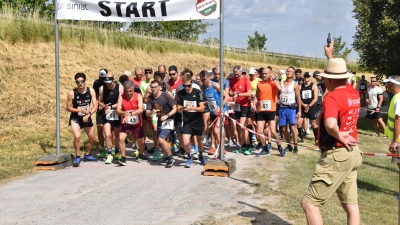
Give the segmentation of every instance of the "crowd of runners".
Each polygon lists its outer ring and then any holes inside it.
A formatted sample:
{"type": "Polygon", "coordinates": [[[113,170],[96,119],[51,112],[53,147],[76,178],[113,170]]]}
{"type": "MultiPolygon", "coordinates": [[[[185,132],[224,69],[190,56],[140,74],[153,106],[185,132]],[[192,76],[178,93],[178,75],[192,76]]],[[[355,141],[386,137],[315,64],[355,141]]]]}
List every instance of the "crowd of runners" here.
{"type": "MultiPolygon", "coordinates": [[[[80,72],[75,75],[76,88],[69,92],[66,109],[71,113],[69,123],[73,132],[76,155],[73,165],[77,168],[81,161],[80,146],[81,128],[89,135],[84,157],[84,161],[98,161],[90,153],[96,138],[91,116],[96,116],[97,138],[101,149],[98,158],[105,158],[105,164],[111,164],[114,159],[121,165],[126,165],[126,147],[129,137],[133,144],[133,148],[138,150],[131,154],[139,160],[149,160],[158,161],[162,154],[166,167],[172,167],[175,155],[186,159],[185,167],[190,168],[193,160],[199,160],[200,164],[205,164],[204,145],[210,146],[207,154],[217,157],[219,153],[219,145],[223,145],[225,155],[227,148],[234,149],[234,152],[250,155],[257,150],[257,156],[269,156],[272,149],[271,143],[275,140],[280,157],[284,157],[287,152],[298,153],[297,143],[304,142],[304,137],[312,132],[314,141],[317,146],[318,134],[317,115],[321,106],[325,88],[319,71],[305,72],[290,66],[285,70],[279,70],[275,74],[271,67],[245,69],[238,65],[233,67],[230,74],[221,74],[219,67],[201,71],[197,74],[186,67],[181,71],[175,66],[159,65],[156,71],[151,67],[136,67],[133,72],[126,71],[118,79],[106,69],[100,69],[99,78],[95,81],[92,89],[86,86],[86,75],[80,72]],[[150,139],[146,135],[152,136],[154,147],[148,148],[146,144],[150,139]],[[220,137],[220,119],[223,119],[223,137],[220,137]],[[285,149],[280,145],[283,140],[286,144],[285,149]],[[254,131],[262,135],[256,135],[248,130],[254,131]],[[219,86],[222,78],[223,87],[219,86]],[[219,98],[222,91],[223,99],[219,98]],[[312,76],[316,82],[311,81],[312,76]]],[[[360,94],[364,93],[365,85],[364,78],[359,82],[360,94]]],[[[348,84],[353,84],[351,77],[348,84]]]]}

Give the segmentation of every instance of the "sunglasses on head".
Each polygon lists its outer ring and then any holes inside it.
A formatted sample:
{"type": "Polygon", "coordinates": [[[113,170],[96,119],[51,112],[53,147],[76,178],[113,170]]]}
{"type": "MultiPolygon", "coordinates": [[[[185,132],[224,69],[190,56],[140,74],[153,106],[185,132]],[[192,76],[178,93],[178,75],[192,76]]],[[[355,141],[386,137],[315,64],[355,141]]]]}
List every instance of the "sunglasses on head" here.
{"type": "Polygon", "coordinates": [[[76,80],[76,84],[80,85],[81,84],[85,83],[85,80],[76,80]]]}

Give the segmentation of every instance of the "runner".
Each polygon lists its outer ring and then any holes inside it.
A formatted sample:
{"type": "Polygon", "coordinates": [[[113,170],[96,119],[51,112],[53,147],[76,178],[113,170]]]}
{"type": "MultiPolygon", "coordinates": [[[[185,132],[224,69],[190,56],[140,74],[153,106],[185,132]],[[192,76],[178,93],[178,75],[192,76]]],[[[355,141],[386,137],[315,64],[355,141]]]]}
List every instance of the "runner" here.
{"type": "Polygon", "coordinates": [[[115,155],[117,159],[120,159],[119,146],[120,119],[116,113],[116,109],[119,96],[123,94],[123,87],[120,85],[114,82],[114,75],[110,72],[106,74],[104,83],[106,84],[99,88],[99,106],[105,109],[105,113],[103,117],[104,125],[104,129],[106,137],[107,154],[107,158],[105,162],[107,164],[111,164],[114,156],[115,155]],[[115,152],[112,151],[112,127],[114,130],[114,136],[115,152]]]}
{"type": "Polygon", "coordinates": [[[204,130],[204,124],[202,114],[204,110],[204,102],[202,92],[192,87],[192,78],[189,74],[185,74],[182,79],[184,90],[179,91],[177,95],[178,112],[183,112],[183,130],[182,135],[184,148],[187,155],[187,160],[185,164],[185,168],[190,168],[192,163],[192,156],[190,152],[190,138],[192,135],[196,138],[199,145],[199,159],[201,164],[204,165],[206,161],[202,154],[203,152],[203,145],[202,138],[204,130]]]}
{"type": "MultiPolygon", "coordinates": [[[[380,127],[381,127],[384,134],[385,129],[385,124],[382,119],[381,111],[381,107],[383,102],[383,91],[378,85],[377,81],[378,81],[376,77],[372,77],[371,80],[371,86],[368,90],[368,94],[367,96],[366,103],[368,103],[367,112],[367,117],[372,120],[372,124],[375,131],[375,136],[380,137],[379,128],[380,127]]],[[[386,138],[388,137],[384,136],[382,137],[386,138]]]]}
{"type": "Polygon", "coordinates": [[[239,137],[242,137],[242,147],[238,150],[236,150],[236,153],[244,153],[249,156],[252,153],[253,147],[250,147],[250,143],[248,131],[243,127],[247,125],[247,120],[250,116],[250,107],[251,89],[251,85],[249,79],[244,75],[243,75],[241,66],[235,65],[233,71],[234,77],[230,81],[230,90],[229,92],[230,96],[233,96],[235,103],[235,119],[240,121],[238,122],[243,126],[237,126],[238,132],[239,137]]]}
{"type": "MultiPolygon", "coordinates": [[[[170,147],[167,139],[174,128],[174,115],[176,112],[176,104],[174,100],[170,95],[165,92],[161,92],[161,85],[159,81],[153,80],[150,85],[152,91],[152,95],[149,96],[147,100],[146,112],[147,116],[157,116],[157,131],[158,141],[161,148],[166,157],[166,163],[165,167],[170,168],[175,161],[171,153],[170,147]]],[[[153,161],[158,161],[154,159],[155,155],[156,157],[157,150],[153,155],[153,161]]]]}
{"type": "Polygon", "coordinates": [[[291,66],[287,68],[286,75],[286,80],[281,83],[282,88],[280,92],[279,99],[280,97],[279,125],[284,134],[286,142],[288,143],[287,147],[282,151],[280,153],[281,157],[285,157],[287,151],[293,151],[293,155],[298,153],[298,149],[297,145],[298,137],[296,126],[297,125],[296,120],[300,115],[300,110],[301,105],[295,102],[300,102],[299,91],[299,87],[297,83],[293,80],[294,74],[295,69],[291,66]],[[288,130],[286,128],[287,123],[288,123],[292,132],[294,141],[294,149],[292,147],[288,130]],[[295,111],[298,110],[298,113],[295,111]]]}
{"type": "MultiPolygon", "coordinates": [[[[106,150],[104,142],[104,133],[103,126],[104,122],[103,119],[104,113],[104,109],[100,106],[99,106],[96,112],[96,116],[97,134],[100,147],[100,151],[97,157],[104,158],[106,154],[106,150]]],[[[96,99],[98,102],[99,98],[99,91],[100,87],[104,85],[104,81],[105,77],[109,70],[105,69],[100,69],[99,72],[99,77],[93,84],[93,88],[96,94],[96,99]]]]}
{"type": "MultiPolygon", "coordinates": [[[[257,70],[253,67],[252,66],[249,70],[249,75],[252,92],[251,90],[251,107],[254,103],[254,97],[256,93],[258,83],[261,79],[257,76],[258,74],[257,70]]],[[[252,130],[257,130],[257,124],[256,119],[257,115],[257,111],[253,110],[253,106],[250,111],[250,118],[247,119],[248,128],[252,130]]],[[[249,133],[250,137],[251,135],[250,142],[250,146],[253,147],[253,142],[259,141],[257,142],[259,142],[256,147],[255,149],[259,150],[261,148],[261,144],[260,141],[256,135],[252,133],[249,133]]]]}
{"type": "MultiPolygon", "coordinates": [[[[222,112],[227,112],[226,104],[228,100],[228,93],[224,92],[224,98],[221,103],[220,96],[220,88],[219,84],[211,80],[211,75],[206,71],[204,70],[200,72],[201,82],[203,83],[202,88],[204,94],[210,109],[210,120],[214,122],[214,124],[211,130],[213,139],[217,142],[217,149],[212,142],[210,150],[208,154],[212,156],[219,147],[221,140],[225,140],[225,137],[220,138],[220,129],[221,116],[220,118],[221,110],[221,104],[222,106],[222,112]]],[[[226,151],[224,150],[224,151],[226,155],[226,151]]]]}
{"type": "Polygon", "coordinates": [[[136,86],[140,88],[140,85],[143,80],[145,80],[145,78],[143,76],[143,71],[142,67],[137,66],[135,69],[134,74],[135,72],[135,77],[132,79],[131,79],[136,86]]]}
{"type": "Polygon", "coordinates": [[[125,140],[130,133],[137,142],[139,151],[138,159],[148,161],[147,157],[143,155],[144,149],[144,130],[142,124],[143,98],[140,94],[134,92],[134,84],[130,79],[123,84],[125,94],[120,95],[117,104],[117,113],[121,118],[121,127],[119,135],[119,144],[122,157],[118,162],[121,166],[126,166],[126,149],[125,140]]]}
{"type": "Polygon", "coordinates": [[[311,76],[307,71],[304,75],[304,83],[300,87],[300,100],[299,104],[301,105],[301,116],[298,118],[297,125],[299,136],[299,142],[304,142],[303,138],[304,138],[305,134],[303,134],[303,127],[305,132],[307,129],[308,123],[303,123],[305,117],[310,120],[314,135],[315,140],[315,144],[317,145],[318,137],[318,127],[316,123],[316,115],[318,110],[316,104],[318,100],[318,87],[311,82],[311,76]]]}
{"type": "MultiPolygon", "coordinates": [[[[153,71],[151,67],[149,66],[144,69],[145,77],[145,78],[140,84],[140,88],[143,99],[144,105],[147,103],[146,91],[150,84],[150,83],[153,79],[153,71]]],[[[145,105],[142,117],[143,119],[143,127],[145,135],[145,143],[147,139],[148,140],[149,140],[146,135],[150,122],[149,118],[147,118],[145,110],[146,110],[145,105]]],[[[150,124],[152,132],[153,133],[157,132],[154,130],[153,129],[151,125],[150,124]]],[[[153,137],[153,142],[155,138],[156,140],[157,138],[158,137],[153,137]]]]}
{"type": "Polygon", "coordinates": [[[366,101],[367,97],[367,91],[368,87],[369,87],[368,82],[365,78],[365,75],[362,75],[361,78],[362,79],[358,81],[359,92],[361,100],[361,104],[362,106],[365,101],[366,101]]]}
{"type": "Polygon", "coordinates": [[[80,145],[81,129],[83,128],[88,137],[89,140],[86,146],[86,151],[84,155],[84,160],[91,161],[98,161],[90,155],[91,150],[94,144],[95,136],[91,115],[96,112],[97,108],[97,102],[95,92],[93,89],[86,87],[86,75],[83,73],[77,73],[74,78],[78,88],[71,90],[68,94],[66,108],[67,111],[71,112],[69,122],[74,138],[73,144],[76,152],[76,156],[73,162],[73,167],[78,167],[81,161],[80,152],[80,145]],[[92,110],[90,107],[91,103],[93,106],[92,110]]]}

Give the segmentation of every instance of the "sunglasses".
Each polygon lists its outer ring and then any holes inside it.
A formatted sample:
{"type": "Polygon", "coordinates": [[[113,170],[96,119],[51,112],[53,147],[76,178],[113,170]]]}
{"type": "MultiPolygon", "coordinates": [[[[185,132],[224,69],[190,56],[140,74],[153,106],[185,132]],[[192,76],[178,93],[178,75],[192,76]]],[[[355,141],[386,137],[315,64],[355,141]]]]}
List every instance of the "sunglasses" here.
{"type": "Polygon", "coordinates": [[[150,86],[151,89],[154,89],[160,87],[158,86],[150,86]]]}
{"type": "Polygon", "coordinates": [[[312,76],[304,76],[304,78],[310,78],[312,76]]]}
{"type": "Polygon", "coordinates": [[[191,88],[192,84],[188,84],[188,85],[183,84],[183,87],[186,88],[191,88]]]}
{"type": "Polygon", "coordinates": [[[85,80],[76,80],[76,84],[79,85],[85,83],[85,80]]]}
{"type": "Polygon", "coordinates": [[[169,76],[175,76],[177,74],[175,73],[169,73],[169,76]]]}
{"type": "Polygon", "coordinates": [[[145,74],[152,74],[152,72],[150,71],[146,71],[145,74]]]}
{"type": "Polygon", "coordinates": [[[378,82],[375,80],[371,80],[371,82],[378,82]]]}

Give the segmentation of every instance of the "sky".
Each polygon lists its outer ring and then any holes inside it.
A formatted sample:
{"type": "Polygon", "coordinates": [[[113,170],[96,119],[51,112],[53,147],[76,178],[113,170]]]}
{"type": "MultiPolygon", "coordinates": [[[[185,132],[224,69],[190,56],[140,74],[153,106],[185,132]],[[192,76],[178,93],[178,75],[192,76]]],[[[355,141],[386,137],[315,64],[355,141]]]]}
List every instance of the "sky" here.
{"type": "MultiPolygon", "coordinates": [[[[265,46],[268,52],[273,52],[298,55],[321,58],[325,58],[323,47],[326,43],[328,33],[331,33],[331,38],[342,36],[342,42],[345,41],[347,47],[351,48],[351,46],[358,22],[353,18],[354,14],[352,11],[354,7],[351,0],[339,0],[333,1],[317,0],[224,0],[224,45],[234,47],[243,48],[247,48],[247,41],[249,35],[253,37],[256,30],[260,35],[265,34],[268,39],[265,46]]],[[[219,39],[219,20],[203,20],[215,24],[207,28],[207,33],[200,36],[201,41],[211,36],[219,39]]],[[[349,61],[356,61],[359,55],[353,50],[348,57],[349,61]]]]}

